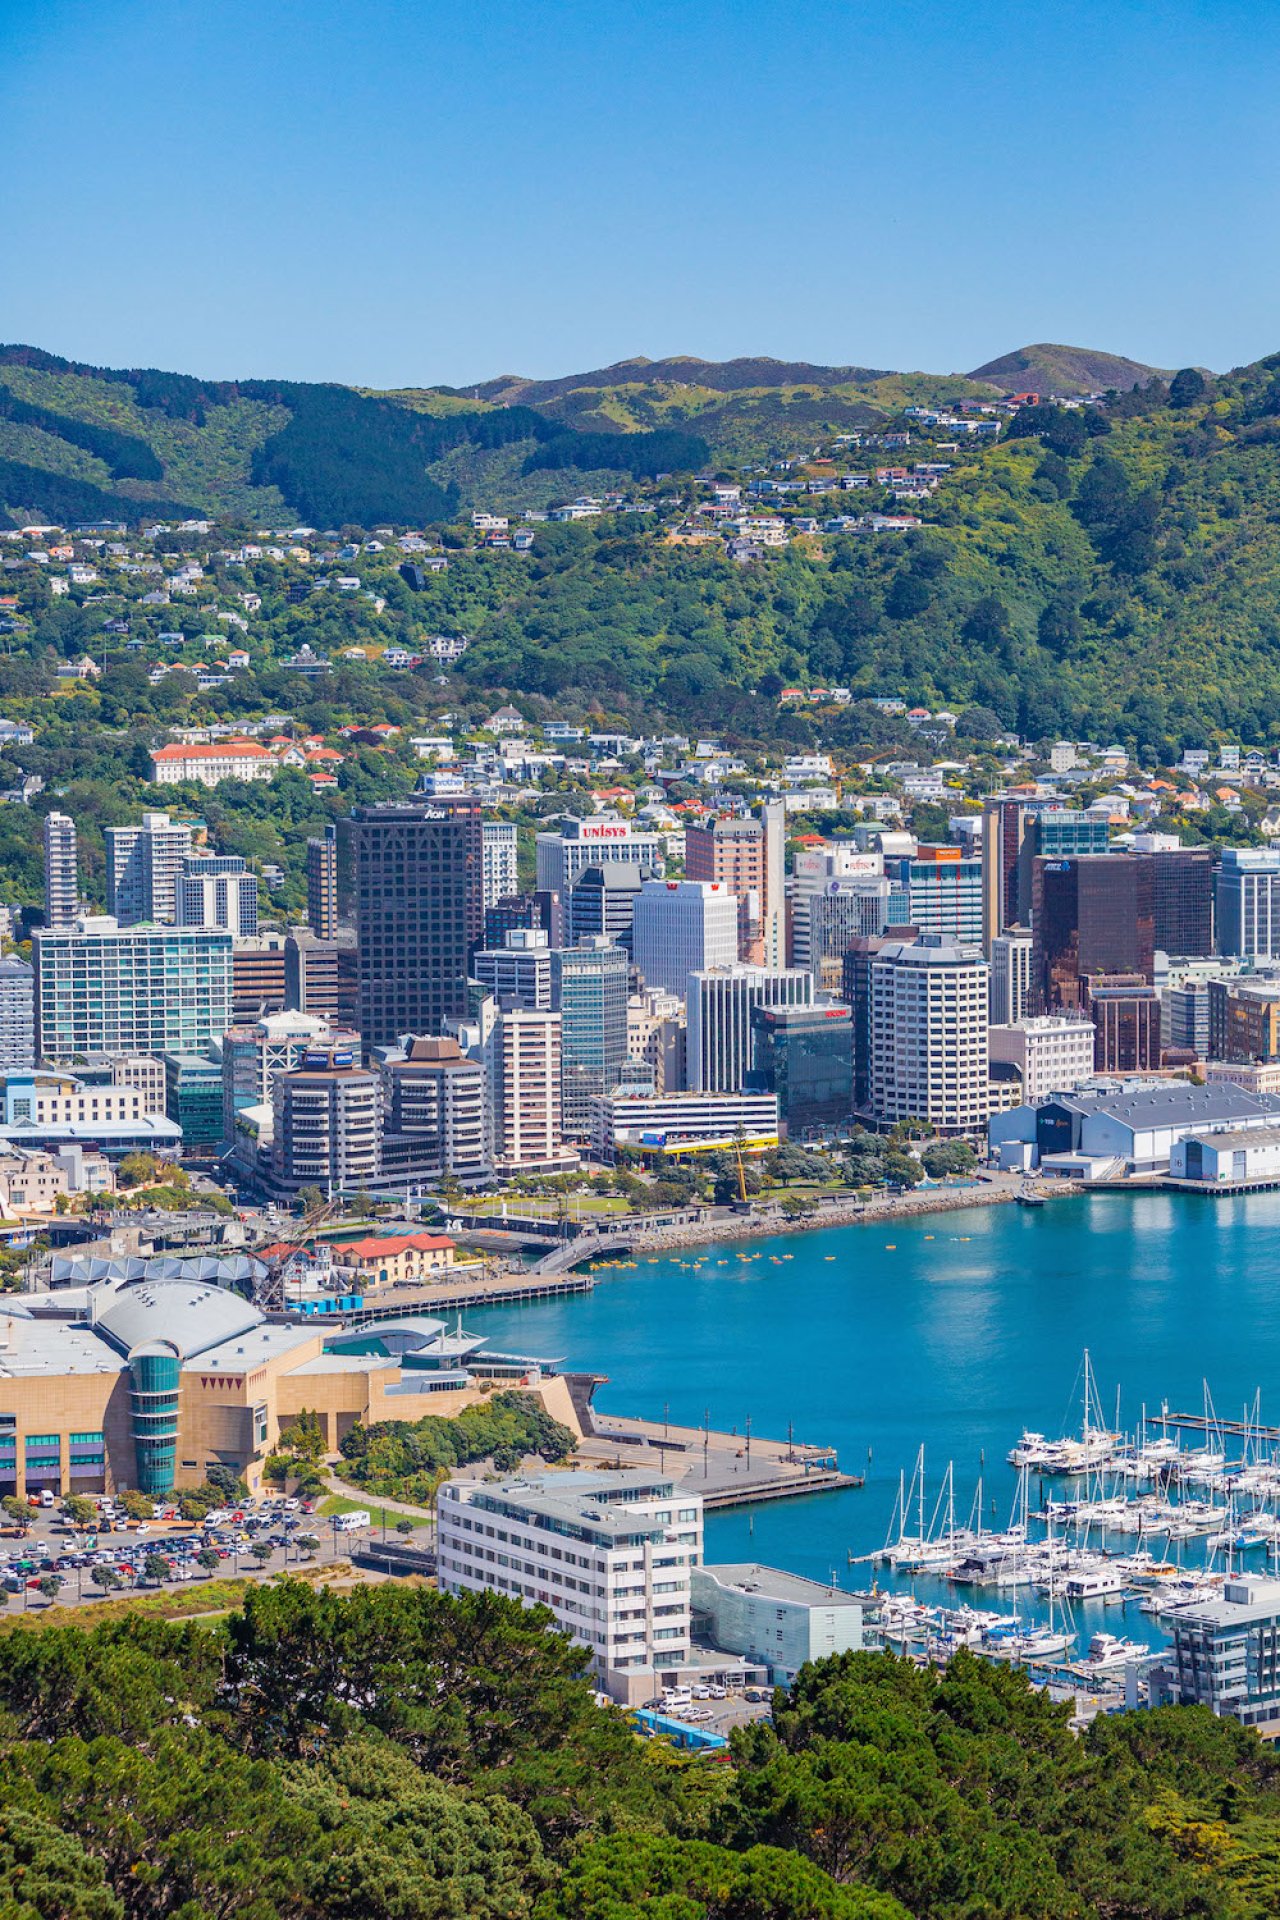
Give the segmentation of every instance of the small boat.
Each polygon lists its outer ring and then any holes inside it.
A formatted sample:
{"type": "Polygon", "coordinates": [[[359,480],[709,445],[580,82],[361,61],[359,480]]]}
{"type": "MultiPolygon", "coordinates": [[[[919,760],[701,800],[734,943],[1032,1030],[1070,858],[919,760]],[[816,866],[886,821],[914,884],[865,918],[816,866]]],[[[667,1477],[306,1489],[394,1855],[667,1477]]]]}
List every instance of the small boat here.
{"type": "Polygon", "coordinates": [[[1123,1668],[1131,1660],[1149,1660],[1152,1655],[1152,1649],[1135,1641],[1123,1639],[1107,1632],[1097,1632],[1091,1638],[1083,1660],[1085,1664],[1100,1671],[1105,1671],[1123,1668]]]}

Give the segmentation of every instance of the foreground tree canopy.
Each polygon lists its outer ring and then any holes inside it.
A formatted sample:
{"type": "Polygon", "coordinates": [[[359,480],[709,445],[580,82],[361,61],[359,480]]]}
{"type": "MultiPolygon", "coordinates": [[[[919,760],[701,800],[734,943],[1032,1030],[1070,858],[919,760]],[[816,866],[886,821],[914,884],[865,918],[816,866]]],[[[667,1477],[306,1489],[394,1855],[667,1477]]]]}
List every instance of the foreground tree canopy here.
{"type": "Polygon", "coordinates": [[[136,1616],[97,1629],[12,1627],[0,1637],[0,1913],[18,1920],[234,1920],[803,1920],[884,1920],[1043,1916],[1048,1920],[1260,1920],[1280,1907],[1280,1766],[1254,1736],[1197,1710],[1169,1709],[1101,1721],[1082,1741],[1021,1675],[960,1655],[941,1677],[889,1656],[855,1653],[805,1669],[775,1719],[734,1735],[732,1767],[693,1764],[635,1738],[622,1714],[595,1706],[580,1651],[510,1600],[390,1586],[342,1597],[295,1581],[254,1592],[242,1611],[215,1625],[175,1627],[136,1616]]]}

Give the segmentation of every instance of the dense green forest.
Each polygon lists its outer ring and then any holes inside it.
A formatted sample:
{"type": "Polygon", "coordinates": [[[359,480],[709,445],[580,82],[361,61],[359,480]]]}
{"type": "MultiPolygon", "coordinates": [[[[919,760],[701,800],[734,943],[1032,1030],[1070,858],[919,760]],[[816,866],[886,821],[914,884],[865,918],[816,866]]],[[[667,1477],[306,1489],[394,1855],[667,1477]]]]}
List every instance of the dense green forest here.
{"type": "Polygon", "coordinates": [[[491,1594],[458,1599],[394,1583],[344,1596],[290,1580],[254,1592],[225,1620],[175,1627],[137,1615],[95,1628],[12,1625],[0,1638],[0,1912],[16,1920],[674,1920],[1264,1920],[1280,1902],[1280,1765],[1254,1736],[1196,1709],[1138,1712],[1100,1721],[1082,1738],[1022,1674],[960,1654],[942,1675],[886,1655],[852,1654],[807,1667],[767,1722],[734,1734],[731,1766],[689,1762],[633,1736],[623,1715],[594,1705],[581,1650],[546,1629],[550,1616],[491,1594]]]}

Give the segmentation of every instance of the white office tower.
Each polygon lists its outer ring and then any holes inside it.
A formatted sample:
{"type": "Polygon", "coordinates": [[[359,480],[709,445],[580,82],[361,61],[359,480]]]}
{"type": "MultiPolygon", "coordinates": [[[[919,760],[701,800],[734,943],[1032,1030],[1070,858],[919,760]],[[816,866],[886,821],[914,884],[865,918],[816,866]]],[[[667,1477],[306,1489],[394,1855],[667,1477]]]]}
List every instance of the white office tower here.
{"type": "Polygon", "coordinates": [[[556,1172],[577,1165],[577,1154],[564,1149],[562,1137],[562,1034],[560,1014],[507,1005],[497,1013],[484,1048],[489,1106],[489,1126],[494,1168],[500,1178],[523,1172],[556,1172]]]}
{"type": "Polygon", "coordinates": [[[518,890],[517,857],[517,828],[515,822],[485,821],[482,825],[482,873],[483,907],[492,907],[499,899],[515,894],[518,890]]]}
{"type": "Polygon", "coordinates": [[[0,959],[0,1072],[31,1069],[35,1064],[34,1007],[35,976],[33,967],[16,958],[0,959]]]}
{"type": "Polygon", "coordinates": [[[689,974],[717,967],[732,967],[738,958],[738,900],[722,881],[648,880],[637,895],[633,919],[633,959],[646,985],[684,996],[689,974]]]}
{"type": "Polygon", "coordinates": [[[865,852],[849,843],[799,851],[795,857],[793,876],[789,884],[792,960],[797,967],[811,965],[810,902],[814,895],[827,891],[835,883],[877,879],[884,874],[884,856],[878,852],[865,852]]]}
{"type": "Polygon", "coordinates": [[[536,888],[557,891],[563,901],[585,868],[621,860],[642,867],[646,875],[662,874],[664,866],[664,839],[659,833],[636,833],[628,821],[615,814],[601,814],[585,820],[567,820],[559,832],[545,831],[536,835],[536,888]]]}
{"type": "Polygon", "coordinates": [[[51,928],[73,926],[78,914],[77,836],[74,821],[59,812],[52,812],[45,817],[43,832],[45,903],[45,925],[51,928]]]}
{"type": "Polygon", "coordinates": [[[787,829],[785,800],[777,799],[764,802],[760,810],[765,834],[765,879],[763,911],[764,964],[775,970],[786,965],[788,949],[788,922],[785,871],[787,829]]]}
{"type": "Polygon", "coordinates": [[[1005,1025],[1021,1021],[1029,1010],[1034,938],[1029,928],[1013,927],[993,937],[990,946],[990,1020],[993,1025],[1005,1025]]]}
{"type": "Polygon", "coordinates": [[[176,925],[189,927],[224,928],[238,938],[256,936],[258,929],[258,881],[241,857],[226,855],[193,855],[183,859],[175,883],[176,925]]]}
{"type": "Polygon", "coordinates": [[[775,970],[739,965],[691,973],[687,985],[687,1086],[690,1091],[732,1093],[741,1092],[752,1061],[751,1013],[754,1006],[807,1005],[813,1004],[813,977],[809,971],[800,968],[775,970]]]}
{"type": "Polygon", "coordinates": [[[173,821],[167,812],[147,812],[141,824],[105,829],[107,856],[107,910],[121,926],[146,922],[175,923],[177,916],[177,878],[183,862],[193,851],[191,824],[173,821]]]}
{"type": "Polygon", "coordinates": [[[591,1650],[593,1669],[603,1688],[623,1703],[639,1703],[661,1685],[683,1678],[691,1653],[690,1597],[692,1570],[702,1559],[703,1511],[701,1498],[659,1472],[628,1470],[620,1472],[571,1471],[525,1477],[501,1484],[459,1478],[441,1486],[437,1506],[440,1587],[450,1593],[494,1591],[552,1610],[558,1629],[591,1650]]]}
{"type": "Polygon", "coordinates": [[[481,950],[474,957],[472,973],[498,1001],[534,1011],[550,1011],[553,1004],[551,951],[548,936],[541,928],[520,928],[507,931],[502,948],[481,950]]]}
{"type": "Polygon", "coordinates": [[[985,1127],[989,1111],[988,967],[979,947],[960,946],[935,933],[911,943],[888,943],[873,959],[870,970],[870,1103],[874,1117],[892,1123],[913,1118],[943,1134],[976,1134],[985,1127]]]}

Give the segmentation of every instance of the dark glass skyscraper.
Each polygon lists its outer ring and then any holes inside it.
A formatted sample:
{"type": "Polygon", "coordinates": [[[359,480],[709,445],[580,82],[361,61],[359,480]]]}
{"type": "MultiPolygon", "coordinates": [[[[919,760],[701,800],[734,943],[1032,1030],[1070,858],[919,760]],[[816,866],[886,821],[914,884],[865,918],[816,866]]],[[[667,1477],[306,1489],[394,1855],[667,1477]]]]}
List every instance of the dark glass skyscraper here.
{"type": "Polygon", "coordinates": [[[1155,939],[1155,883],[1151,859],[1118,853],[1063,859],[1037,858],[1033,864],[1033,926],[1032,995],[1037,1011],[1083,1010],[1087,1001],[1089,975],[1136,975],[1148,983],[1153,978],[1155,939]]]}
{"type": "Polygon", "coordinates": [[[481,807],[476,800],[421,800],[417,802],[354,807],[350,819],[353,901],[359,960],[359,1023],[365,1048],[393,1044],[403,1035],[425,1036],[441,1034],[445,1020],[466,1017],[469,958],[480,934],[483,908],[481,807]]]}

